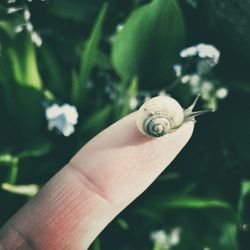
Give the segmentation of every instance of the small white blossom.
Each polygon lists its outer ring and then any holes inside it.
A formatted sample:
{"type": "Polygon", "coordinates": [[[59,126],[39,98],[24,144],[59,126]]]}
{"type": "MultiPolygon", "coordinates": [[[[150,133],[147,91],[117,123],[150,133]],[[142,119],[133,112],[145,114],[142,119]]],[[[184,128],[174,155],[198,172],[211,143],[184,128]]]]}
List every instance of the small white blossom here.
{"type": "Polygon", "coordinates": [[[145,102],[151,99],[151,96],[148,94],[146,94],[144,98],[144,102],[145,102]]]}
{"type": "Polygon", "coordinates": [[[124,25],[122,24],[118,24],[116,27],[116,31],[119,32],[124,28],[124,25]]]}
{"type": "Polygon", "coordinates": [[[197,46],[191,46],[193,47],[189,47],[184,49],[180,52],[180,56],[183,58],[196,56],[197,54],[197,46]]]}
{"type": "Polygon", "coordinates": [[[180,80],[181,82],[181,83],[185,84],[189,82],[190,80],[190,75],[185,75],[183,76],[182,76],[180,80]]]}
{"type": "Polygon", "coordinates": [[[27,24],[26,22],[26,27],[27,31],[32,32],[33,31],[33,27],[32,23],[28,22],[27,24]]]}
{"type": "Polygon", "coordinates": [[[190,84],[194,89],[194,87],[198,87],[199,84],[201,79],[199,75],[197,74],[193,74],[189,75],[185,75],[182,77],[181,78],[181,83],[186,84],[186,83],[190,83],[190,84]]]}
{"type": "Polygon", "coordinates": [[[215,46],[204,44],[200,44],[198,45],[197,46],[197,52],[199,57],[202,58],[209,58],[213,60],[215,64],[218,64],[220,56],[220,54],[219,50],[214,47],[215,46]]]}
{"type": "MultiPolygon", "coordinates": [[[[19,11],[23,11],[23,18],[24,23],[19,25],[15,27],[14,31],[15,33],[19,33],[23,31],[25,26],[25,28],[28,32],[33,43],[38,47],[40,47],[42,44],[42,40],[39,34],[35,31],[33,26],[31,22],[30,23],[31,13],[27,6],[25,6],[21,8],[13,7],[8,8],[7,12],[9,13],[13,13],[19,11]]],[[[7,3],[11,3],[13,2],[9,2],[7,3]]]]}
{"type": "Polygon", "coordinates": [[[192,88],[198,88],[199,85],[201,80],[200,76],[197,74],[194,74],[190,75],[190,80],[189,81],[192,88]]]}
{"type": "Polygon", "coordinates": [[[209,63],[211,67],[212,67],[218,64],[220,57],[220,51],[212,45],[202,43],[188,48],[183,49],[180,53],[180,56],[183,58],[198,56],[199,58],[208,60],[209,63]]]}
{"type": "Polygon", "coordinates": [[[161,96],[167,96],[166,92],[163,90],[159,92],[158,95],[161,96]]]}
{"type": "Polygon", "coordinates": [[[173,66],[176,76],[179,77],[182,75],[182,65],[180,64],[176,64],[173,66]]]}
{"type": "Polygon", "coordinates": [[[75,130],[74,125],[78,124],[77,123],[78,117],[78,113],[75,107],[68,104],[63,104],[65,105],[59,106],[58,104],[54,104],[48,107],[47,107],[45,112],[47,121],[48,121],[48,129],[51,130],[55,128],[60,132],[66,137],[72,134],[75,130]]]}
{"type": "Polygon", "coordinates": [[[222,87],[223,88],[219,88],[216,92],[216,97],[220,99],[222,99],[226,98],[228,94],[228,90],[227,89],[222,87]]]}
{"type": "Polygon", "coordinates": [[[249,224],[244,223],[240,225],[240,230],[247,232],[249,229],[249,224]]]}
{"type": "Polygon", "coordinates": [[[31,31],[31,39],[34,44],[38,47],[40,47],[42,44],[42,40],[40,36],[39,36],[37,32],[33,31],[32,33],[31,31]]]}
{"type": "Polygon", "coordinates": [[[180,240],[180,235],[182,230],[180,229],[182,228],[177,227],[175,228],[171,231],[171,232],[169,236],[170,242],[171,245],[173,246],[179,244],[180,240]]]}
{"type": "Polygon", "coordinates": [[[207,81],[203,81],[201,84],[200,88],[200,92],[202,96],[202,99],[207,100],[209,100],[211,96],[211,93],[214,88],[213,84],[211,82],[207,81]]]}
{"type": "Polygon", "coordinates": [[[168,247],[168,237],[167,233],[163,230],[159,230],[159,231],[152,232],[150,236],[150,238],[156,245],[165,249],[168,249],[165,247],[168,247]]]}
{"type": "Polygon", "coordinates": [[[129,106],[131,110],[135,110],[137,107],[139,103],[137,98],[135,96],[131,98],[130,98],[129,102],[129,106]]]}
{"type": "Polygon", "coordinates": [[[28,8],[25,8],[24,11],[24,18],[27,22],[30,18],[31,16],[31,14],[28,8]]]}
{"type": "Polygon", "coordinates": [[[23,31],[24,27],[23,25],[20,25],[16,26],[16,27],[14,31],[16,32],[14,33],[19,33],[23,31]]]}
{"type": "Polygon", "coordinates": [[[157,247],[163,250],[169,250],[171,247],[176,245],[179,244],[180,240],[181,229],[177,227],[178,228],[173,228],[171,232],[169,234],[167,233],[163,230],[156,231],[151,233],[150,236],[151,239],[157,247]]]}
{"type": "Polygon", "coordinates": [[[11,7],[7,9],[7,13],[10,14],[23,10],[23,8],[11,7]]]}

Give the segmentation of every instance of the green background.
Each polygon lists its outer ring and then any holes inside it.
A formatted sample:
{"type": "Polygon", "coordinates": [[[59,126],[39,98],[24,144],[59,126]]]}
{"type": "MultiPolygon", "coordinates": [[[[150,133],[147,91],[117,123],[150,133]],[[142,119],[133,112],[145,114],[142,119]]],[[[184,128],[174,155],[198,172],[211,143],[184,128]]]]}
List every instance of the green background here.
{"type": "MultiPolygon", "coordinates": [[[[239,21],[238,17],[249,19],[248,13],[241,7],[248,2],[243,0],[231,5],[235,1],[224,1],[224,5],[216,5],[216,1],[180,1],[178,5],[174,0],[158,0],[150,1],[130,0],[126,1],[116,0],[104,2],[100,0],[47,0],[43,1],[17,1],[13,6],[27,6],[31,13],[31,22],[43,41],[42,46],[37,47],[33,44],[27,31],[15,33],[14,28],[23,22],[22,10],[8,15],[7,10],[11,5],[1,1],[0,8],[0,181],[3,185],[0,191],[0,225],[4,224],[34,193],[39,188],[65,164],[78,149],[99,132],[110,124],[132,111],[129,105],[129,99],[141,91],[154,92],[168,87],[174,80],[173,64],[180,61],[178,53],[185,47],[203,42],[215,45],[221,52],[221,62],[208,77],[216,85],[228,88],[229,96],[222,100],[204,100],[199,106],[209,107],[216,102],[217,109],[215,113],[199,118],[194,135],[189,143],[168,169],[147,191],[123,212],[106,228],[91,248],[97,250],[113,249],[122,250],[155,249],[149,235],[153,231],[163,229],[167,231],[174,227],[182,227],[180,243],[171,249],[189,249],[196,250],[207,248],[219,250],[249,249],[249,229],[242,230],[242,225],[250,223],[249,209],[250,193],[250,153],[250,106],[249,51],[243,48],[249,39],[243,20],[239,21]],[[48,131],[45,116],[45,106],[52,103],[68,103],[76,106],[79,113],[79,120],[74,134],[67,138],[54,131],[48,131]],[[18,185],[26,185],[30,191],[17,195],[18,185]],[[117,24],[125,24],[121,32],[116,31],[117,24]],[[11,191],[4,183],[12,184],[16,189],[11,191]],[[224,14],[224,7],[229,15],[224,14]],[[106,92],[111,88],[111,94],[106,92]]],[[[194,97],[189,85],[179,84],[168,93],[174,96],[185,107],[190,104],[194,97]]]]}

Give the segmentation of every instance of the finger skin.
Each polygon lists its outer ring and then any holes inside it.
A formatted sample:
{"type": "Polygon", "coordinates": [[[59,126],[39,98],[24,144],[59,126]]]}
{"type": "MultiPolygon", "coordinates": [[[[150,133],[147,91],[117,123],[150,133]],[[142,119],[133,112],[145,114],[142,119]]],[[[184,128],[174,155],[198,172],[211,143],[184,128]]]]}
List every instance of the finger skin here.
{"type": "Polygon", "coordinates": [[[174,133],[158,138],[150,138],[143,135],[138,131],[135,125],[135,112],[114,124],[95,137],[74,156],[69,163],[50,180],[37,195],[6,223],[0,232],[0,249],[26,249],[78,250],[87,249],[94,239],[113,218],[147,188],[178,154],[191,137],[194,126],[193,122],[186,123],[174,133]]]}

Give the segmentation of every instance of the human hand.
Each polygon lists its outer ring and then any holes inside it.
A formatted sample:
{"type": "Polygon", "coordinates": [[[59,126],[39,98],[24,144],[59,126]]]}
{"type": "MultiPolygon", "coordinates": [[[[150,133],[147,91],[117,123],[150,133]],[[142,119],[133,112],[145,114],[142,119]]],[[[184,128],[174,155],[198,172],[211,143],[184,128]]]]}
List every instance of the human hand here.
{"type": "Polygon", "coordinates": [[[80,150],[41,190],[38,194],[7,222],[0,232],[0,250],[5,249],[9,250],[24,249],[74,250],[87,249],[97,236],[110,221],[147,188],[171,162],[190,139],[195,124],[191,121],[186,123],[174,133],[156,139],[144,136],[138,131],[135,125],[135,112],[114,124],[95,137],[80,150]]]}

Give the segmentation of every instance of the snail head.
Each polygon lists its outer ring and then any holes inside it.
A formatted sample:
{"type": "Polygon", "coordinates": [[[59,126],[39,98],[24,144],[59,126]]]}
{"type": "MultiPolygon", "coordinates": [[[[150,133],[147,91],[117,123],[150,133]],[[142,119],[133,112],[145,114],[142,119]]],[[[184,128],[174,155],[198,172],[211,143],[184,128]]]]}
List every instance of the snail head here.
{"type": "Polygon", "coordinates": [[[215,112],[215,109],[211,109],[200,111],[193,111],[194,107],[196,106],[197,102],[200,97],[200,94],[198,94],[194,101],[188,108],[184,110],[184,120],[187,121],[195,121],[195,117],[209,112],[215,112]]]}

